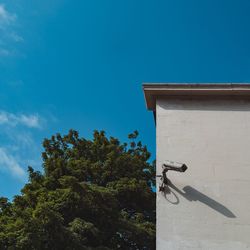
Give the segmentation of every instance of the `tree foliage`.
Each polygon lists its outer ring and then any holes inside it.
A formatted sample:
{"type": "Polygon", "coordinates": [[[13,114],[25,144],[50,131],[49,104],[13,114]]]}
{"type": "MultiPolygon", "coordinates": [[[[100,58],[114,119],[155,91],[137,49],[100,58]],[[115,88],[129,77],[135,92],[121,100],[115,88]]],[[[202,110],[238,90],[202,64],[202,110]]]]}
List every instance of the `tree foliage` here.
{"type": "Polygon", "coordinates": [[[15,196],[11,203],[5,197],[0,198],[0,249],[48,250],[84,250],[139,249],[150,250],[155,249],[155,194],[152,190],[155,180],[155,164],[149,162],[150,154],[145,146],[137,140],[138,132],[130,134],[128,143],[122,143],[117,139],[113,137],[108,138],[103,131],[94,131],[93,139],[89,140],[79,137],[78,132],[71,130],[64,136],[57,134],[43,141],[44,150],[42,154],[44,173],[34,171],[32,167],[28,167],[29,181],[23,188],[20,195],[15,196]]]}

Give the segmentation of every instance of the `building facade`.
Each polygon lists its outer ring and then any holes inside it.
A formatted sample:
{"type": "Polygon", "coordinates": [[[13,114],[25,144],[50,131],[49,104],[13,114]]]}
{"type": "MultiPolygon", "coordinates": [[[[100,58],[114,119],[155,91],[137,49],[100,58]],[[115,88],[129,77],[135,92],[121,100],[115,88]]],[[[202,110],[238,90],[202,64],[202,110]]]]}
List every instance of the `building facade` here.
{"type": "Polygon", "coordinates": [[[154,112],[156,125],[157,167],[157,250],[185,250],[212,249],[233,250],[250,249],[250,85],[236,84],[144,84],[143,86],[147,107],[154,112]],[[160,177],[164,169],[171,164],[175,167],[185,163],[188,168],[185,172],[167,171],[167,180],[160,177]]]}

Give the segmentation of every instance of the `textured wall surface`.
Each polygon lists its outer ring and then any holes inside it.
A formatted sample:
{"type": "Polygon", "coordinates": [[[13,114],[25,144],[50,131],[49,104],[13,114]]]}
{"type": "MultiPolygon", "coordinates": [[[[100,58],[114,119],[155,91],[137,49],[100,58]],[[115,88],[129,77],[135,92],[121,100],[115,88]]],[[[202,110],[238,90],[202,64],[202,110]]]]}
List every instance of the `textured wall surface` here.
{"type": "MultiPolygon", "coordinates": [[[[157,130],[157,174],[161,174],[163,161],[170,160],[185,163],[188,167],[186,173],[168,172],[168,176],[172,183],[170,189],[164,193],[157,190],[157,250],[177,249],[184,250],[209,249],[214,250],[218,249],[233,250],[250,249],[250,102],[229,100],[170,100],[158,99],[156,108],[157,130]]],[[[157,178],[158,185],[162,182],[157,178]]]]}

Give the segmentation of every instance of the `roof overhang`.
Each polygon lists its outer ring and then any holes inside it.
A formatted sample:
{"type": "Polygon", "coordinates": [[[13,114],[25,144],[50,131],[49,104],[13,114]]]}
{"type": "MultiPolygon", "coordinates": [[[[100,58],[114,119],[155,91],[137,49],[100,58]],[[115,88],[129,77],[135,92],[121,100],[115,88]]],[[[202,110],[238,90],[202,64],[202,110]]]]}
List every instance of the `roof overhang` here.
{"type": "Polygon", "coordinates": [[[154,84],[150,83],[144,83],[143,86],[144,95],[146,103],[147,109],[150,110],[155,111],[156,103],[156,99],[164,97],[165,98],[174,98],[172,97],[181,98],[188,98],[186,97],[194,98],[196,97],[201,98],[209,97],[212,98],[220,97],[218,98],[238,97],[246,99],[250,99],[250,83],[243,83],[245,84],[239,83],[158,83],[154,84]]]}

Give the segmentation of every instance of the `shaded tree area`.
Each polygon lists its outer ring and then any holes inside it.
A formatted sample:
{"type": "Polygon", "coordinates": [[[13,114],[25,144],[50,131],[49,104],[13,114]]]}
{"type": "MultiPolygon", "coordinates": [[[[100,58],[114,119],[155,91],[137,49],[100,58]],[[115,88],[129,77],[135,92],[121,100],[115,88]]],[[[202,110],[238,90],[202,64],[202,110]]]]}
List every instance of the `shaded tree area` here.
{"type": "Polygon", "coordinates": [[[150,250],[155,249],[155,194],[151,188],[155,183],[155,164],[149,162],[150,154],[147,149],[137,138],[138,132],[130,134],[128,143],[122,143],[114,137],[107,137],[104,131],[94,131],[93,139],[89,140],[79,137],[78,132],[71,130],[64,136],[57,134],[43,141],[44,150],[42,154],[44,173],[34,171],[32,167],[28,167],[29,181],[23,188],[20,195],[15,196],[11,203],[5,197],[0,198],[0,250],[8,249],[41,250],[47,249],[54,250],[84,250],[139,249],[150,250]]]}

